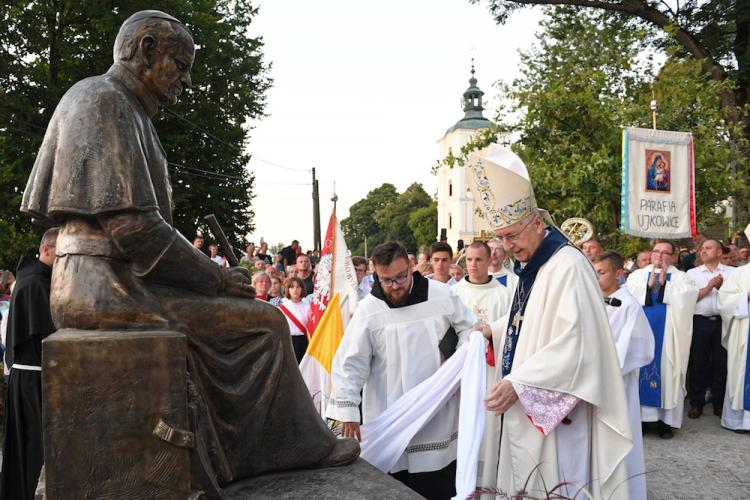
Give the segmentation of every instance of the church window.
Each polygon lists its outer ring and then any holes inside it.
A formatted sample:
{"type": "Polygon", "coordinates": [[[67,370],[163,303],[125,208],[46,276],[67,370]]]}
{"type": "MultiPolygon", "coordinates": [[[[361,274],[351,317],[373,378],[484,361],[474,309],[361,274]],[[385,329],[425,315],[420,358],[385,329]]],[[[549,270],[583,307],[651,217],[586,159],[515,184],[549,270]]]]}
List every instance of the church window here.
{"type": "Polygon", "coordinates": [[[452,227],[452,214],[449,214],[449,219],[448,224],[450,230],[452,227]]]}
{"type": "Polygon", "coordinates": [[[448,191],[448,195],[451,196],[452,196],[452,190],[453,192],[452,186],[452,182],[449,182],[448,191]]]}

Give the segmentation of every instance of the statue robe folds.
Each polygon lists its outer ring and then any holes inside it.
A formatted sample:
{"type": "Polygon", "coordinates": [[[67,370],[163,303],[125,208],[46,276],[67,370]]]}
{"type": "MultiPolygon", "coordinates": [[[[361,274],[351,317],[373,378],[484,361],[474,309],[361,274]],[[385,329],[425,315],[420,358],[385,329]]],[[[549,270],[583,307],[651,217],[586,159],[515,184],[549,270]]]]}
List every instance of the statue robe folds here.
{"type": "MultiPolygon", "coordinates": [[[[506,376],[519,394],[519,400],[503,415],[499,440],[499,464],[485,455],[483,477],[479,485],[489,486],[489,474],[497,473],[496,487],[511,496],[525,487],[530,495],[541,495],[546,485],[551,488],[564,480],[578,482],[579,478],[571,478],[563,468],[583,477],[582,482],[593,498],[628,499],[628,488],[618,487],[627,477],[625,458],[632,446],[625,389],[601,294],[593,269],[581,252],[567,244],[557,251],[539,270],[529,296],[510,373],[506,376]],[[558,412],[554,404],[571,400],[577,402],[573,411],[565,410],[552,426],[538,427],[534,422],[547,421],[558,412]],[[534,392],[551,404],[537,400],[533,406],[524,404],[534,392]]],[[[501,329],[492,328],[496,359],[501,359],[506,332],[505,323],[501,329]]],[[[502,364],[497,362],[496,381],[502,378],[502,364]]],[[[567,490],[576,492],[576,486],[567,490]]]]}
{"type": "Polygon", "coordinates": [[[44,224],[60,224],[50,298],[53,319],[58,328],[99,329],[176,330],[187,335],[191,420],[196,421],[196,455],[208,478],[216,477],[219,485],[270,470],[310,466],[327,456],[337,441],[315,412],[293,356],[287,323],[280,311],[265,302],[223,295],[224,278],[220,269],[172,227],[172,201],[166,158],[151,119],[158,106],[128,68],[116,62],[106,74],[80,81],[65,94],[53,115],[24,194],[21,210],[44,224]]]}

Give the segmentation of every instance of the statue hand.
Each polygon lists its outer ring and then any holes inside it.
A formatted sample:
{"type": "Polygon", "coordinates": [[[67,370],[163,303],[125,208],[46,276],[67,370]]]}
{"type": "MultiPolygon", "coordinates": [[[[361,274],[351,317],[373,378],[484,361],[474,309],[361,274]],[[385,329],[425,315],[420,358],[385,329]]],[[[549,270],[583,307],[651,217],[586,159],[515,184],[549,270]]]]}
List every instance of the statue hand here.
{"type": "Polygon", "coordinates": [[[256,295],[255,290],[251,284],[249,271],[245,268],[241,267],[233,267],[229,268],[225,268],[221,270],[224,280],[224,287],[223,292],[229,295],[254,299],[256,295]]]}

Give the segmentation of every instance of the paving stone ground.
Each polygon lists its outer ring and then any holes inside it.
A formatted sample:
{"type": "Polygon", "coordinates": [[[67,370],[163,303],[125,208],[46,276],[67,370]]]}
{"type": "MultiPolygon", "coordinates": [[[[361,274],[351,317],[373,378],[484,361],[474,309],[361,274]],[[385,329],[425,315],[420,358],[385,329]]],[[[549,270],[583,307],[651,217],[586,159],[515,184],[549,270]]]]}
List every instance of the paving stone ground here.
{"type": "Polygon", "coordinates": [[[705,408],[708,412],[698,419],[684,418],[682,428],[675,431],[673,440],[660,439],[657,434],[647,433],[644,437],[644,446],[646,459],[648,500],[688,500],[699,499],[746,500],[750,499],[750,434],[738,434],[720,427],[720,418],[713,415],[710,405],[705,408]]]}

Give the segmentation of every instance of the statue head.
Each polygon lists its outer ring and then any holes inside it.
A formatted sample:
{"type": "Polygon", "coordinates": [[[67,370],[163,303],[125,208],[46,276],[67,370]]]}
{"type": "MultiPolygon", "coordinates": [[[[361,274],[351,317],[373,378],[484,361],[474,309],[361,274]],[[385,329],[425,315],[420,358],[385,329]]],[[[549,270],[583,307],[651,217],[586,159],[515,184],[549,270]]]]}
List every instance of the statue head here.
{"type": "Polygon", "coordinates": [[[113,53],[114,60],[129,67],[132,72],[141,80],[148,91],[163,104],[175,104],[179,95],[184,88],[192,85],[190,72],[194,58],[194,45],[191,33],[179,20],[163,12],[154,10],[136,12],[123,23],[116,38],[113,53]]]}

